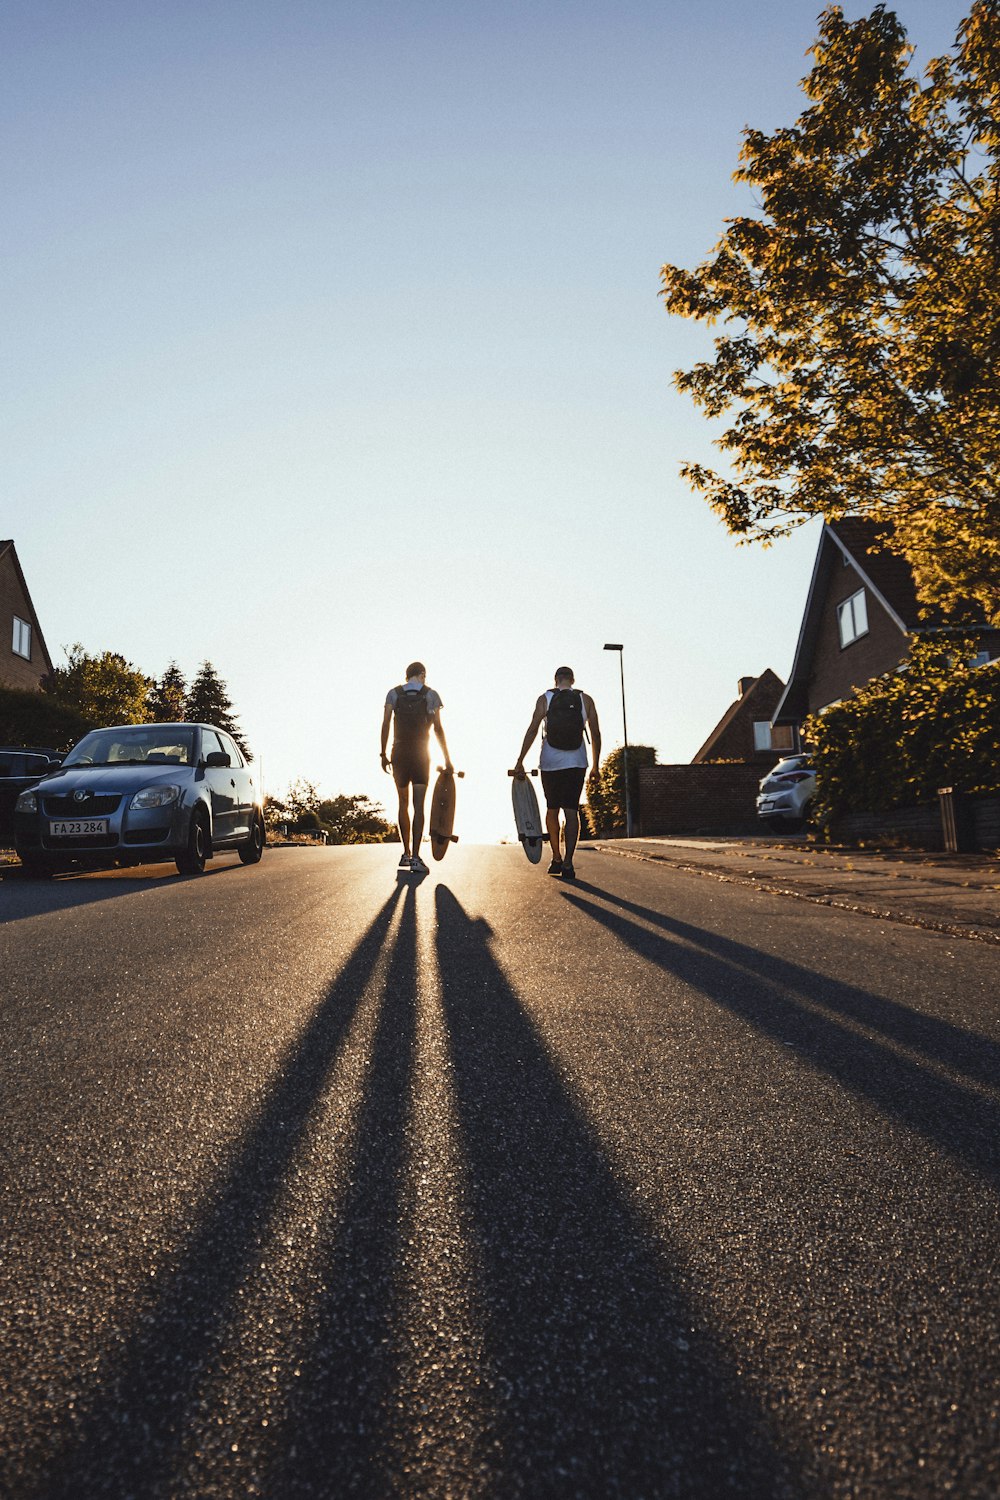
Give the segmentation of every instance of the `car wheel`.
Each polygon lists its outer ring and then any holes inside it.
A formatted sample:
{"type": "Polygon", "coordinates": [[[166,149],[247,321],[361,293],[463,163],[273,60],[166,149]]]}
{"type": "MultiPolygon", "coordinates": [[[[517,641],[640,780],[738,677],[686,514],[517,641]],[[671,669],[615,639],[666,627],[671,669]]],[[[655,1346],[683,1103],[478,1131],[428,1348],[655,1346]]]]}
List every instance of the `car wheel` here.
{"type": "Polygon", "coordinates": [[[245,842],[239,846],[238,852],[241,862],[245,865],[249,865],[259,862],[262,856],[265,841],[263,823],[256,813],[252,821],[249,834],[245,842]]]}
{"type": "Polygon", "coordinates": [[[184,852],[176,856],[176,864],[179,872],[183,875],[195,875],[203,873],[208,855],[208,835],[204,814],[195,810],[190,820],[187,844],[184,852]]]}

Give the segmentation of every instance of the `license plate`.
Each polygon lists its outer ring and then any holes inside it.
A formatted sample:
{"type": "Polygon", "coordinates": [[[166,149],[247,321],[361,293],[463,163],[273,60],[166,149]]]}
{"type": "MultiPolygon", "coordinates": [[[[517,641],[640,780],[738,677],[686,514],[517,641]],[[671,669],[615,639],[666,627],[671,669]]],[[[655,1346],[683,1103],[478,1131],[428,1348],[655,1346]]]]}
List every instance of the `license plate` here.
{"type": "Polygon", "coordinates": [[[81,819],[77,820],[49,820],[49,835],[56,837],[85,837],[95,835],[107,835],[109,828],[108,819],[81,819]]]}

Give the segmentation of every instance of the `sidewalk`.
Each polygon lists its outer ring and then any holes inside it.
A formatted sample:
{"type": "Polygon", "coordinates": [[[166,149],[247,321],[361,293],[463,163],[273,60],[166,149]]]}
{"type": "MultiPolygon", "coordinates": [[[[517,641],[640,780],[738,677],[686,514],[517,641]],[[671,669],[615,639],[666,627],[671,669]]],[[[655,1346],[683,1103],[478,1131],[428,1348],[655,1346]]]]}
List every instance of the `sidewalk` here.
{"type": "Polygon", "coordinates": [[[1000,859],[986,855],[950,855],[911,851],[876,851],[821,846],[798,840],[750,836],[727,838],[668,837],[598,840],[582,845],[608,855],[663,863],[701,876],[750,885],[757,889],[979,940],[1000,944],[1000,859]]]}

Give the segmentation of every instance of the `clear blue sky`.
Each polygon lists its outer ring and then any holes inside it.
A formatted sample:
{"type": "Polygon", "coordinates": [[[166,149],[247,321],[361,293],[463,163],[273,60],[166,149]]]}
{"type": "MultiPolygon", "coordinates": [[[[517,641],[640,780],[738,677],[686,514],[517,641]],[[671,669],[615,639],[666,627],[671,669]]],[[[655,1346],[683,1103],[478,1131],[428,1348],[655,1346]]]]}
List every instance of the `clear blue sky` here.
{"type": "MultiPolygon", "coordinates": [[[[813,529],[767,551],[737,547],[677,475],[681,459],[712,456],[709,430],[671,384],[671,371],[702,353],[705,334],[666,316],[657,297],[662,262],[697,263],[746,200],[730,181],[744,125],[770,129],[796,118],[817,0],[682,3],[382,4],[375,0],[124,0],[83,4],[8,0],[0,20],[4,290],[2,534],[14,537],[50,649],[117,650],[154,675],[175,657],[190,676],[208,656],[226,680],[273,791],[302,774],[328,791],[392,792],[376,763],[382,699],[414,655],[427,662],[464,783],[465,831],[491,838],[507,831],[507,779],[536,695],[565,660],[602,710],[607,749],[622,738],[617,659],[600,650],[605,640],[625,641],[630,739],[655,744],[663,761],[688,761],[733,697],[739,676],[789,669],[816,539],[813,529]]],[[[923,61],[949,47],[966,7],[951,0],[905,0],[897,8],[923,61]]]]}

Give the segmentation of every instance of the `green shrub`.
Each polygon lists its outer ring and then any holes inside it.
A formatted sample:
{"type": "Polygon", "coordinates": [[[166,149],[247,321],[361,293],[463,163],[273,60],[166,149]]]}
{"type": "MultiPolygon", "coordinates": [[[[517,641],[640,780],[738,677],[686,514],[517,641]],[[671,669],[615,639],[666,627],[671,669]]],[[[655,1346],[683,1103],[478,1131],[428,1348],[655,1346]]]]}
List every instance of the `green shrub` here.
{"type": "Polygon", "coordinates": [[[816,817],[823,824],[849,812],[878,812],[931,802],[944,785],[970,794],[995,793],[1000,789],[1000,661],[977,667],[970,664],[977,647],[972,641],[931,638],[914,642],[905,669],[868,682],[849,699],[807,721],[803,733],[811,746],[817,771],[816,817]]]}
{"type": "Polygon", "coordinates": [[[91,720],[76,710],[61,703],[48,694],[0,686],[0,742],[13,745],[36,745],[64,752],[71,748],[82,736],[95,726],[91,720]]]}
{"type": "MultiPolygon", "coordinates": [[[[627,824],[626,813],[623,747],[618,747],[605,757],[598,773],[590,778],[587,787],[587,816],[594,835],[606,835],[614,831],[625,830],[627,824]]],[[[642,767],[656,765],[657,753],[654,747],[645,745],[628,745],[629,786],[634,822],[638,826],[640,812],[639,801],[639,772],[642,767]]]]}

